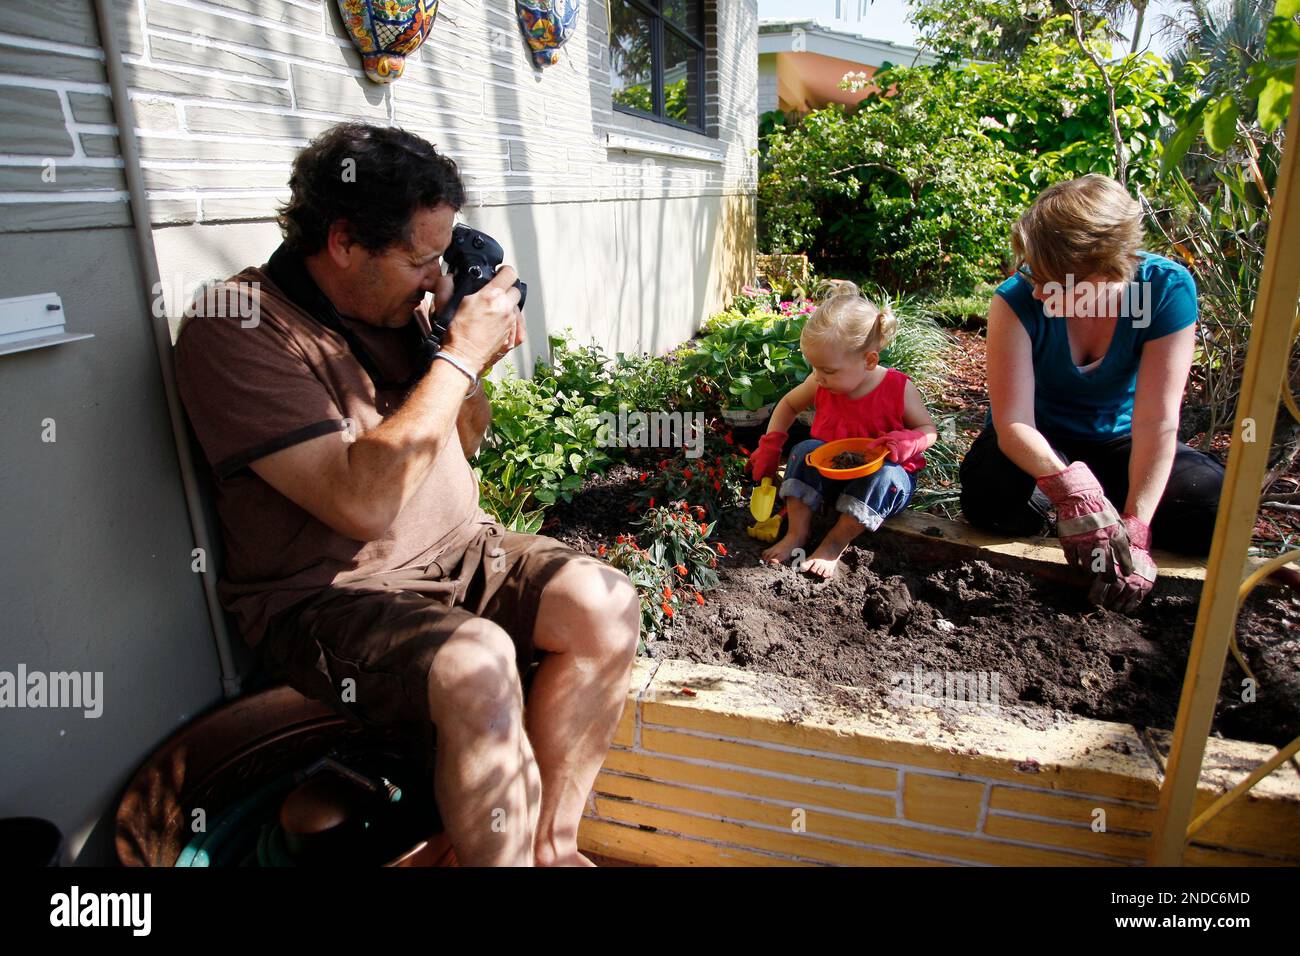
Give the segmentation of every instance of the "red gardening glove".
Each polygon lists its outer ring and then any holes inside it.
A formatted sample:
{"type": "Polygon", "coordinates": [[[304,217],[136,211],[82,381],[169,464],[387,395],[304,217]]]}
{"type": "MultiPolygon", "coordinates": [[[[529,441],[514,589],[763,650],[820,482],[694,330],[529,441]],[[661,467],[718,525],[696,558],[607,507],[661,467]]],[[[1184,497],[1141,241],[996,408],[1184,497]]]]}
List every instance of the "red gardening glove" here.
{"type": "Polygon", "coordinates": [[[1131,613],[1144,599],[1154,586],[1158,570],[1150,555],[1151,532],[1148,526],[1135,516],[1125,513],[1121,519],[1127,538],[1127,548],[1118,547],[1118,543],[1112,546],[1111,557],[1106,570],[1094,580],[1090,594],[1093,603],[1124,613],[1131,613]]]}
{"type": "Polygon", "coordinates": [[[758,445],[750,454],[747,467],[755,481],[760,481],[763,477],[776,477],[780,459],[780,455],[788,436],[787,432],[781,431],[766,432],[760,439],[758,445]]]}
{"type": "Polygon", "coordinates": [[[1112,549],[1123,552],[1124,561],[1128,561],[1129,547],[1127,532],[1118,513],[1105,496],[1102,487],[1084,462],[1075,462],[1059,473],[1038,478],[1037,486],[1050,499],[1056,510],[1058,537],[1068,563],[1100,575],[1119,555],[1112,556],[1112,549]]]}
{"type": "Polygon", "coordinates": [[[876,439],[877,444],[883,444],[888,450],[888,456],[891,461],[901,464],[908,462],[922,454],[927,449],[927,436],[920,431],[903,429],[888,432],[876,439]]]}

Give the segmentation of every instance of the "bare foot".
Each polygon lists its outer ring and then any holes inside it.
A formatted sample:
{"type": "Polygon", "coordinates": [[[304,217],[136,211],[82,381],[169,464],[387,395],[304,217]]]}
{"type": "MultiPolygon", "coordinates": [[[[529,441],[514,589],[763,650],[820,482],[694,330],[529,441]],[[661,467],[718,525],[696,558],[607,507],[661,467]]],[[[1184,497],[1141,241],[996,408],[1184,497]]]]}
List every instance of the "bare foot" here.
{"type": "Polygon", "coordinates": [[[800,570],[825,579],[833,578],[838,566],[838,560],[850,542],[838,543],[829,534],[803,565],[800,570]]]}
{"type": "Polygon", "coordinates": [[[785,564],[790,560],[795,550],[801,549],[806,542],[806,534],[798,535],[788,532],[783,538],[763,552],[760,559],[763,563],[774,564],[785,564]]]}

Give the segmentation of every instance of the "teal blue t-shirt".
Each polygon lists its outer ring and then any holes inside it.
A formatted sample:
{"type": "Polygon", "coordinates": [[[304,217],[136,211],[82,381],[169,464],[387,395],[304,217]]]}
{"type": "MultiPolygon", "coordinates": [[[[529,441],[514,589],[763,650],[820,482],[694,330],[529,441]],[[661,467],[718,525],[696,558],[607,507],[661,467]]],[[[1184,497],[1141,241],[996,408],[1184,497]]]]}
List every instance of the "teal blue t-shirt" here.
{"type": "Polygon", "coordinates": [[[1192,325],[1197,321],[1197,297],[1194,279],[1185,267],[1163,256],[1143,252],[1108,349],[1099,365],[1086,373],[1074,365],[1070,351],[1065,318],[1045,315],[1043,303],[1033,298],[1031,283],[1018,273],[1004,281],[996,290],[1017,315],[1030,338],[1035,379],[1035,416],[1038,429],[1045,434],[1100,441],[1130,434],[1139,359],[1144,344],[1192,325]]]}

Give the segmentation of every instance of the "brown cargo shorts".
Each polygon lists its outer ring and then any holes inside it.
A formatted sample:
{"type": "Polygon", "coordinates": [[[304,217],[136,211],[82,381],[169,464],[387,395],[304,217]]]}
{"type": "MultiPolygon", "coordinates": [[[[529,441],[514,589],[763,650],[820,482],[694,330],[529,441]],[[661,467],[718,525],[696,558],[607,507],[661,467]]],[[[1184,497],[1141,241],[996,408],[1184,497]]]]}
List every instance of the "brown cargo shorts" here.
{"type": "Polygon", "coordinates": [[[573,560],[592,560],[550,537],[512,532],[499,524],[484,522],[465,546],[455,548],[428,565],[380,574],[326,590],[274,618],[264,641],[268,664],[299,691],[373,725],[430,721],[427,680],[436,653],[458,629],[476,617],[490,619],[506,631],[515,643],[517,666],[522,677],[534,660],[533,631],[543,589],[560,569],[573,560]]]}

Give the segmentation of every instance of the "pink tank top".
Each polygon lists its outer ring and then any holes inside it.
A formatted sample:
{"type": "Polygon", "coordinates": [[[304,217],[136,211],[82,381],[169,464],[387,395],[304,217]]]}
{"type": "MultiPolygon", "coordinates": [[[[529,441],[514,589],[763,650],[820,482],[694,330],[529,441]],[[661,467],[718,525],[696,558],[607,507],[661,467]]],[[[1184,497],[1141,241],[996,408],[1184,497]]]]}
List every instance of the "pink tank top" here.
{"type": "MultiPolygon", "coordinates": [[[[873,438],[888,432],[907,428],[904,419],[904,392],[910,377],[893,368],[887,369],[884,379],[871,391],[857,400],[819,387],[816,391],[814,401],[815,414],[811,432],[812,437],[828,442],[848,438],[873,438]]],[[[920,455],[902,465],[911,474],[925,466],[924,456],[920,455]]]]}

